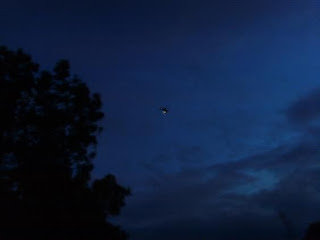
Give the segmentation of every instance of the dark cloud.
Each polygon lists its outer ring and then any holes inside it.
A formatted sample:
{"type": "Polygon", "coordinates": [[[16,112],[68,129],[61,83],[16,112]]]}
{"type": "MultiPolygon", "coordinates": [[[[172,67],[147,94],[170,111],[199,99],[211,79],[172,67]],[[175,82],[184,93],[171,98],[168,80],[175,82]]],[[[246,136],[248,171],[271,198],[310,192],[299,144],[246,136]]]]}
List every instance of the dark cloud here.
{"type": "MultiPolygon", "coordinates": [[[[122,223],[130,229],[133,239],[148,239],[153,235],[153,239],[174,239],[179,238],[191,240],[200,238],[209,239],[284,239],[286,232],[285,227],[277,215],[279,211],[285,212],[290,219],[295,236],[301,236],[309,222],[317,218],[316,212],[320,210],[317,204],[320,200],[320,194],[318,184],[320,180],[320,165],[318,160],[320,156],[320,150],[315,146],[304,142],[297,145],[279,147],[270,151],[233,162],[213,165],[209,167],[185,169],[176,173],[162,173],[157,186],[148,192],[138,193],[123,212],[122,223]]],[[[196,147],[192,147],[188,151],[201,151],[196,147]]]]}
{"type": "Polygon", "coordinates": [[[271,216],[267,219],[259,219],[255,216],[248,214],[246,220],[241,220],[237,217],[227,216],[220,218],[216,216],[210,220],[206,219],[188,218],[178,221],[171,221],[156,227],[154,227],[144,231],[133,232],[135,239],[170,239],[185,239],[189,240],[196,239],[227,239],[225,240],[238,239],[240,240],[245,239],[260,239],[264,240],[269,239],[281,239],[281,236],[277,238],[273,236],[274,230],[275,229],[282,231],[276,222],[271,216]],[[234,221],[236,217],[238,221],[234,221]],[[159,234],[154,234],[156,232],[159,234]]]}
{"type": "Polygon", "coordinates": [[[286,113],[288,118],[290,122],[301,125],[306,126],[313,122],[311,121],[318,120],[319,120],[320,114],[320,89],[316,89],[307,95],[302,97],[295,102],[287,109],[286,113]]]}
{"type": "Polygon", "coordinates": [[[153,159],[149,160],[141,161],[141,165],[150,171],[158,174],[162,172],[170,166],[175,165],[177,169],[182,169],[199,166],[203,164],[205,159],[211,155],[204,149],[198,145],[183,146],[183,145],[174,144],[172,148],[165,149],[160,153],[156,155],[153,159]]]}
{"type": "Polygon", "coordinates": [[[195,146],[177,146],[176,155],[176,159],[180,162],[187,164],[191,164],[195,163],[197,165],[200,163],[198,162],[203,162],[204,158],[207,157],[207,153],[205,151],[202,147],[198,145],[193,145],[195,146]]]}

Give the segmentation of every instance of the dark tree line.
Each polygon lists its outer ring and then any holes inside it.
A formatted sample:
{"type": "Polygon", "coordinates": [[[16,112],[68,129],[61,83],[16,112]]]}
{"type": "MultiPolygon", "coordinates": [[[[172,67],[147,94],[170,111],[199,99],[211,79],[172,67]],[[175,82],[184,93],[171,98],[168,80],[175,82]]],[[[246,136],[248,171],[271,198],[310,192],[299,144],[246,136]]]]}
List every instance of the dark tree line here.
{"type": "Polygon", "coordinates": [[[16,51],[12,51],[1,45],[0,50],[0,239],[6,240],[17,239],[90,239],[94,240],[107,239],[123,240],[127,238],[126,233],[119,227],[108,222],[108,217],[118,215],[124,204],[124,198],[130,194],[130,190],[119,185],[113,175],[108,175],[90,184],[90,175],[93,168],[93,160],[96,152],[97,136],[102,130],[99,121],[105,116],[101,111],[102,104],[98,93],[91,94],[86,84],[77,77],[70,75],[68,61],[62,60],[57,63],[52,71],[40,71],[38,64],[34,63],[30,56],[26,54],[20,49],[16,51]]]}

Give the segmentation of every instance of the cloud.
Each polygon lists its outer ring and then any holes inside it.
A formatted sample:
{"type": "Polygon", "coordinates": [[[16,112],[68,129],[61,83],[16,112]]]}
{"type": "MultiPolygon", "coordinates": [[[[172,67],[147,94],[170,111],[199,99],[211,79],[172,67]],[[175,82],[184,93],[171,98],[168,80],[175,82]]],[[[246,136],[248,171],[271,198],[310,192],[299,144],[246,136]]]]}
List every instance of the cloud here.
{"type": "Polygon", "coordinates": [[[290,106],[288,108],[286,112],[287,117],[289,121],[290,122],[294,124],[305,126],[307,126],[313,122],[315,120],[319,120],[320,114],[320,89],[316,89],[307,95],[302,97],[295,102],[290,106]]]}
{"type": "Polygon", "coordinates": [[[199,145],[187,145],[185,146],[177,144],[173,144],[173,147],[162,152],[156,155],[153,159],[141,161],[140,164],[143,168],[147,169],[148,171],[158,175],[162,175],[171,172],[178,172],[183,169],[196,168],[203,166],[204,160],[211,156],[209,153],[199,145]]]}
{"type": "Polygon", "coordinates": [[[211,158],[200,145],[188,145],[176,146],[174,151],[160,153],[153,161],[143,162],[150,172],[150,184],[154,186],[145,191],[136,192],[131,199],[118,221],[124,227],[129,230],[133,240],[156,239],[223,239],[227,240],[236,239],[285,239],[286,229],[278,215],[279,211],[286,212],[295,236],[300,238],[310,222],[318,220],[320,193],[320,151],[319,147],[320,137],[320,129],[315,123],[320,116],[320,90],[316,90],[301,98],[289,106],[285,114],[290,124],[297,126],[302,136],[296,141],[289,141],[270,150],[239,159],[235,161],[205,165],[202,159],[211,158]],[[167,171],[175,167],[175,171],[167,171]],[[189,164],[198,162],[202,164],[189,164]]]}
{"type": "Polygon", "coordinates": [[[237,223],[235,223],[234,218],[227,216],[221,219],[214,217],[212,221],[202,220],[194,218],[185,219],[178,221],[174,221],[168,222],[157,227],[151,228],[145,231],[135,232],[133,236],[136,239],[170,239],[185,239],[189,240],[194,239],[224,239],[228,240],[235,239],[256,239],[258,235],[260,240],[269,239],[282,239],[280,238],[274,238],[272,230],[275,228],[281,229],[277,225],[272,217],[266,220],[264,219],[257,219],[257,217],[252,215],[248,215],[245,221],[238,219],[237,223]]]}
{"type": "Polygon", "coordinates": [[[123,212],[122,222],[132,234],[133,239],[158,239],[162,238],[173,239],[180,238],[193,240],[201,238],[208,239],[283,239],[287,231],[277,214],[280,210],[285,212],[290,220],[294,236],[300,237],[310,222],[317,220],[319,211],[320,191],[319,185],[320,179],[320,150],[318,146],[320,139],[320,128],[311,124],[320,116],[315,105],[320,105],[320,90],[316,90],[288,107],[286,115],[290,123],[300,126],[301,136],[298,142],[289,141],[270,150],[231,162],[214,164],[207,166],[200,164],[195,167],[188,167],[188,162],[195,162],[199,159],[211,157],[198,145],[180,146],[174,153],[158,155],[163,168],[168,164],[178,159],[175,164],[187,166],[173,172],[166,172],[159,170],[160,164],[156,161],[148,166],[157,178],[157,184],[152,190],[139,193],[123,212]]]}
{"type": "MultiPolygon", "coordinates": [[[[292,221],[295,236],[300,236],[311,221],[317,218],[316,212],[320,209],[317,204],[320,200],[320,193],[318,185],[320,178],[320,166],[319,162],[320,152],[315,145],[301,142],[300,144],[289,146],[281,146],[269,151],[233,162],[213,165],[208,167],[184,169],[178,172],[168,173],[162,173],[157,186],[151,190],[138,193],[128,202],[128,206],[124,209],[121,224],[127,228],[131,234],[133,239],[148,239],[152,236],[156,239],[164,238],[169,239],[183,238],[192,240],[200,238],[209,239],[278,239],[283,238],[286,234],[285,229],[277,215],[277,211],[284,211],[292,221]]],[[[200,149],[191,147],[188,151],[192,152],[200,149]]]]}

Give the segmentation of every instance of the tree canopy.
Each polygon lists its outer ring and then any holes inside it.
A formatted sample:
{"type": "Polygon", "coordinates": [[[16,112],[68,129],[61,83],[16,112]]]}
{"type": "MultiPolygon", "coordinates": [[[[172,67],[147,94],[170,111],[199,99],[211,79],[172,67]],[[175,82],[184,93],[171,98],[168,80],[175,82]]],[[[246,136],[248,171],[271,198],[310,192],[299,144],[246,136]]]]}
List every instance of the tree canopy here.
{"type": "Polygon", "coordinates": [[[120,186],[113,175],[107,175],[103,178],[95,180],[90,184],[90,178],[96,151],[97,135],[103,130],[99,122],[104,116],[101,110],[102,104],[99,94],[91,93],[87,85],[76,76],[71,76],[69,62],[65,60],[58,61],[52,71],[40,71],[38,64],[34,63],[31,57],[20,49],[13,51],[1,45],[0,50],[0,194],[0,221],[1,226],[0,239],[126,239],[127,235],[121,228],[108,222],[108,217],[120,214],[120,209],[125,205],[124,200],[126,196],[130,195],[130,189],[120,186]]]}

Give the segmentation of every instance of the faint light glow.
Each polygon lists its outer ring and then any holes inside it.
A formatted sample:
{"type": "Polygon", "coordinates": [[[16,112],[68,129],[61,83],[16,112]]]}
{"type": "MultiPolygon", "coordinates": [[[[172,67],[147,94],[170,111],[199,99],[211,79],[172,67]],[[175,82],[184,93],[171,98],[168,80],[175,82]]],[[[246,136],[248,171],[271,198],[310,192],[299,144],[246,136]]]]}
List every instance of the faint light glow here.
{"type": "Polygon", "coordinates": [[[168,109],[164,107],[161,107],[160,109],[164,115],[168,113],[168,109]]]}

